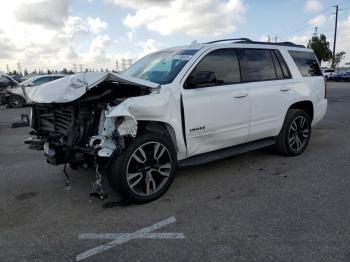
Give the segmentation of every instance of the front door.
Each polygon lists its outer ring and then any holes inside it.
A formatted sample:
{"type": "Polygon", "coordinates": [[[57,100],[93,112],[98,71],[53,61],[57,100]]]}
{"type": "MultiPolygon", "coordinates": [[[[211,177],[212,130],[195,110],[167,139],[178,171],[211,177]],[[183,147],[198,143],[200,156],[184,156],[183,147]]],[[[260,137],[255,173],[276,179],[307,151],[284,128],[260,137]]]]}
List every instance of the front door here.
{"type": "Polygon", "coordinates": [[[187,152],[189,156],[207,152],[243,143],[247,141],[249,133],[250,101],[248,90],[244,84],[241,84],[241,79],[239,65],[236,50],[232,49],[219,49],[210,52],[204,56],[191,73],[187,79],[182,92],[182,97],[184,110],[185,126],[185,131],[187,142],[187,152]],[[188,83],[191,79],[195,79],[189,86],[188,83]],[[199,78],[204,77],[204,79],[199,78]]]}

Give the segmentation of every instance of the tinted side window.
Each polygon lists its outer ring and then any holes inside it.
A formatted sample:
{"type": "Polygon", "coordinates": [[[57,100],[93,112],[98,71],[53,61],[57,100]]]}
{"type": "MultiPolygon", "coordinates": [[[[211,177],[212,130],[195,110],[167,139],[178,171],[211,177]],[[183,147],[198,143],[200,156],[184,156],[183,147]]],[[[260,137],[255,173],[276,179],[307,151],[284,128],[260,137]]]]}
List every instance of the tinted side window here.
{"type": "Polygon", "coordinates": [[[306,77],[309,76],[322,76],[322,72],[321,71],[315,55],[313,52],[297,51],[289,51],[290,54],[292,58],[296,64],[302,76],[306,77]]]}
{"type": "Polygon", "coordinates": [[[64,76],[53,76],[53,80],[56,80],[62,78],[64,76]]]}
{"type": "Polygon", "coordinates": [[[34,81],[33,80],[33,84],[36,86],[39,85],[52,81],[52,77],[51,76],[49,77],[43,77],[38,79],[34,81]]]}
{"type": "Polygon", "coordinates": [[[284,78],[291,78],[291,74],[286,62],[285,61],[283,57],[279,51],[277,50],[275,50],[273,51],[277,58],[281,67],[283,74],[284,78]]]}
{"type": "Polygon", "coordinates": [[[237,83],[241,81],[239,65],[236,51],[233,49],[219,49],[221,50],[216,50],[206,55],[199,63],[193,71],[190,76],[190,77],[194,75],[199,72],[215,72],[217,80],[215,85],[223,85],[233,83],[237,83]]]}
{"type": "Polygon", "coordinates": [[[270,50],[258,49],[241,49],[239,56],[242,68],[242,75],[243,81],[253,81],[272,80],[276,79],[276,72],[274,66],[273,60],[271,55],[270,50]]]}
{"type": "Polygon", "coordinates": [[[274,67],[275,65],[276,75],[277,79],[284,79],[284,75],[283,74],[282,69],[276,55],[272,50],[271,53],[273,59],[274,67]]]}

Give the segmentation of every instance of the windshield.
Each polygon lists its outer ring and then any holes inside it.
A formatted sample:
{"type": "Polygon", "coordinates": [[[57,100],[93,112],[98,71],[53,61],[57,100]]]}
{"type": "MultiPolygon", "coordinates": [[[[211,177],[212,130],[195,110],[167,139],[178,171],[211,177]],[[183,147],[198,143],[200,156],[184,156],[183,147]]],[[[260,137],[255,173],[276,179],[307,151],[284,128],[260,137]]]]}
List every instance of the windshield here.
{"type": "Polygon", "coordinates": [[[160,84],[166,84],[171,83],[184,66],[192,57],[198,50],[196,49],[185,49],[181,50],[169,50],[156,52],[148,55],[141,59],[136,63],[129,68],[125,73],[127,75],[141,79],[146,80],[160,84]]]}

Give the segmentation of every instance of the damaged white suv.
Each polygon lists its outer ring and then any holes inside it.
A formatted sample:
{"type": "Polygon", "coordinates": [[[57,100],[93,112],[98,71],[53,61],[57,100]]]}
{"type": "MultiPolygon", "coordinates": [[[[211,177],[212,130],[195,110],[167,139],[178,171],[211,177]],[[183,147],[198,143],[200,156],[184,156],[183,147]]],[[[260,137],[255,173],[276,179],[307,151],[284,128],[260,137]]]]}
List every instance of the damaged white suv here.
{"type": "Polygon", "coordinates": [[[301,154],[307,146],[311,135],[311,127],[321,120],[327,109],[326,88],[318,62],[313,52],[305,47],[289,43],[264,43],[242,38],[224,40],[167,49],[147,55],[122,74],[101,72],[76,74],[30,89],[26,94],[35,104],[32,109],[31,132],[32,138],[25,142],[36,148],[43,147],[48,163],[56,165],[69,163],[72,168],[85,167],[95,167],[97,176],[96,191],[101,194],[101,174],[106,173],[111,186],[125,197],[138,202],[151,201],[161,196],[169,187],[174,177],[177,166],[187,166],[206,162],[267,146],[276,145],[277,150],[286,155],[293,156],[301,154]]]}

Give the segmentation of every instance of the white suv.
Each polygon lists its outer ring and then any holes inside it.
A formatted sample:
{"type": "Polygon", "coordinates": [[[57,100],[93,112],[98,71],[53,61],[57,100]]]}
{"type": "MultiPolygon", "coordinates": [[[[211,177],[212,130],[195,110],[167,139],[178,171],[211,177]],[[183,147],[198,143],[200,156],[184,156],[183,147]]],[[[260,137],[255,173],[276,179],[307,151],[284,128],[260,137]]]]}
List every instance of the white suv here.
{"type": "Polygon", "coordinates": [[[331,80],[333,76],[335,73],[334,69],[330,69],[326,68],[324,69],[323,70],[323,75],[326,80],[331,80]]]}
{"type": "Polygon", "coordinates": [[[43,147],[49,164],[69,164],[73,168],[92,166],[96,168],[97,179],[94,189],[101,194],[101,174],[106,173],[112,187],[125,197],[140,202],[151,201],[161,196],[169,187],[174,177],[177,166],[188,166],[206,162],[275,144],[277,150],[283,154],[293,156],[301,154],[308,145],[311,134],[311,127],[320,121],[325,114],[327,106],[325,81],[314,53],[305,47],[289,43],[273,43],[255,42],[245,38],[224,40],[167,49],[147,55],[122,74],[114,73],[85,73],[68,76],[54,82],[32,88],[27,94],[31,100],[36,102],[32,110],[32,135],[36,136],[25,142],[36,148],[43,147]]]}

